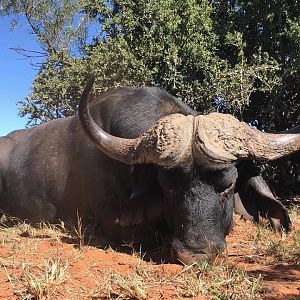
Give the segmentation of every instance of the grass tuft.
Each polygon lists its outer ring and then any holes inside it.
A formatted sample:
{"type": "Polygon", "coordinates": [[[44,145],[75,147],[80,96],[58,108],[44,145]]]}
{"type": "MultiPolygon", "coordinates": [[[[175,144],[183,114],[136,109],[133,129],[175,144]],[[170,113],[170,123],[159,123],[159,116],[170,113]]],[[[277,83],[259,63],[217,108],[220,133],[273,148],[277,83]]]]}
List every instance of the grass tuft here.
{"type": "Polygon", "coordinates": [[[294,228],[294,229],[288,236],[284,235],[276,235],[272,232],[264,227],[258,226],[256,230],[253,235],[252,246],[259,258],[260,257],[264,257],[264,260],[270,263],[290,263],[294,265],[300,265],[300,223],[299,216],[295,210],[291,210],[290,214],[294,228]]]}
{"type": "Polygon", "coordinates": [[[176,299],[201,297],[209,297],[209,299],[242,299],[247,300],[262,299],[260,294],[261,288],[260,283],[261,277],[250,276],[247,273],[236,268],[228,268],[224,263],[218,266],[214,266],[206,262],[200,263],[185,267],[182,271],[175,275],[166,274],[162,275],[161,269],[144,264],[137,264],[135,271],[125,274],[120,273],[115,270],[106,272],[104,278],[98,286],[97,291],[92,295],[96,298],[115,299],[131,299],[144,300],[150,297],[159,299],[161,291],[171,290],[173,294],[169,295],[172,299],[176,299]]]}
{"type": "Polygon", "coordinates": [[[42,270],[38,270],[35,268],[30,268],[23,262],[21,266],[22,274],[20,277],[16,276],[9,276],[9,282],[17,282],[21,288],[16,289],[14,286],[15,293],[20,296],[24,299],[35,299],[40,300],[49,299],[57,293],[61,284],[66,281],[67,275],[68,263],[64,261],[64,263],[59,260],[50,259],[45,261],[42,270]]]}
{"type": "Polygon", "coordinates": [[[178,278],[180,284],[178,290],[179,295],[182,297],[187,297],[208,296],[212,299],[242,299],[246,300],[255,299],[260,299],[260,293],[261,289],[260,282],[261,278],[249,275],[245,271],[232,267],[228,267],[224,262],[216,266],[205,261],[195,264],[185,275],[178,278]]]}

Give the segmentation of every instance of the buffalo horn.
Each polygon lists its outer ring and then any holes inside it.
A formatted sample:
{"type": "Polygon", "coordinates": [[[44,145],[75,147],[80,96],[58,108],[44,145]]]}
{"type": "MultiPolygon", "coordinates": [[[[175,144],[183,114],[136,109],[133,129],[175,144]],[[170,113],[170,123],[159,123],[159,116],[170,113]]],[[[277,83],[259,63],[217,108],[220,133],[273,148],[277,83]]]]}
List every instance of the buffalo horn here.
{"type": "Polygon", "coordinates": [[[196,133],[195,144],[196,148],[212,160],[216,160],[228,162],[245,159],[266,160],[274,160],[291,154],[300,150],[300,134],[275,134],[265,133],[251,127],[245,123],[239,121],[231,115],[214,113],[204,116],[197,116],[195,135],[196,133]]]}
{"type": "Polygon", "coordinates": [[[79,106],[79,117],[82,125],[87,134],[94,142],[102,152],[114,159],[130,165],[152,163],[170,167],[183,160],[191,159],[191,144],[193,132],[193,116],[184,116],[180,114],[175,114],[162,118],[152,127],[140,137],[133,139],[129,139],[113,136],[106,132],[97,125],[91,116],[88,105],[91,92],[94,81],[94,76],[88,82],[82,94],[79,106]]]}
{"type": "Polygon", "coordinates": [[[93,84],[95,80],[95,77],[91,77],[88,82],[82,94],[80,99],[79,110],[79,117],[82,125],[84,129],[88,135],[103,152],[112,158],[123,162],[127,164],[132,164],[132,158],[137,140],[138,139],[126,139],[113,136],[107,133],[98,126],[93,119],[88,108],[88,105],[93,84]]]}

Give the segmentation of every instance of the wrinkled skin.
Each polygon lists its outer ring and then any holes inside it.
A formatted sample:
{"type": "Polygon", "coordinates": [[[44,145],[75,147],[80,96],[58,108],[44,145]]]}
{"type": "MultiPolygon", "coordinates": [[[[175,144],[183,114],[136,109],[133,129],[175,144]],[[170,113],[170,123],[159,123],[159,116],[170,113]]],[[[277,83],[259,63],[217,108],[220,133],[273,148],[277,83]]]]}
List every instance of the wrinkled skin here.
{"type": "MultiPolygon", "coordinates": [[[[115,243],[122,244],[126,241],[134,241],[146,247],[156,246],[156,232],[166,226],[172,249],[175,258],[185,263],[189,263],[203,259],[211,259],[225,248],[225,237],[231,225],[234,202],[234,193],[237,171],[234,164],[223,166],[218,169],[200,166],[194,161],[186,165],[178,165],[173,168],[164,168],[155,164],[131,167],[106,156],[92,143],[83,130],[77,116],[48,122],[34,128],[14,132],[0,139],[0,208],[9,214],[36,222],[42,219],[51,222],[62,220],[76,220],[77,210],[87,223],[93,223],[99,227],[104,237],[115,243]]],[[[157,88],[119,88],[100,95],[90,106],[91,113],[95,122],[107,132],[113,135],[126,138],[138,137],[152,126],[161,117],[176,113],[191,115],[198,114],[182,102],[157,88]]]]}

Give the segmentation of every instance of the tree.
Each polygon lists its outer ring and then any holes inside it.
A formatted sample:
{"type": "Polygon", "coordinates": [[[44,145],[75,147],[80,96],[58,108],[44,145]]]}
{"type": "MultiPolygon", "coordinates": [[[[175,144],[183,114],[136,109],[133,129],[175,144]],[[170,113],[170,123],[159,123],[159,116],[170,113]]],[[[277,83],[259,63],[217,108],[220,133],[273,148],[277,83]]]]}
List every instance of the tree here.
{"type": "MultiPolygon", "coordinates": [[[[225,27],[230,28],[231,31],[238,30],[241,32],[245,45],[244,54],[247,61],[249,64],[259,51],[267,54],[279,67],[277,75],[281,82],[275,85],[269,92],[263,91],[257,91],[252,93],[249,105],[244,112],[243,116],[246,121],[257,120],[257,126],[268,131],[278,131],[286,129],[299,124],[300,118],[300,100],[299,96],[300,80],[299,74],[300,18],[300,2],[297,0],[288,0],[262,1],[257,0],[253,1],[236,1],[216,2],[217,13],[220,18],[216,19],[216,25],[223,39],[226,34],[218,21],[222,19],[226,21],[225,27]]],[[[273,183],[277,187],[283,186],[285,191],[290,188],[294,192],[299,193],[300,172],[299,165],[299,157],[288,162],[284,161],[274,164],[263,166],[264,172],[273,183]]],[[[226,55],[228,55],[228,49],[222,48],[226,55]]]]}
{"type": "MultiPolygon", "coordinates": [[[[280,68],[277,73],[282,82],[268,93],[264,92],[253,93],[250,104],[244,117],[247,121],[255,117],[259,119],[260,126],[267,130],[277,131],[292,127],[298,123],[300,109],[299,90],[299,57],[300,33],[299,29],[300,19],[300,2],[297,0],[238,1],[234,0],[231,1],[214,1],[215,5],[215,26],[221,39],[225,40],[226,32],[225,27],[229,32],[239,31],[242,35],[245,46],[244,52],[247,64],[251,63],[253,59],[260,52],[267,55],[272,60],[277,63],[280,68]]],[[[223,43],[222,52],[230,61],[235,61],[230,52],[231,48],[226,47],[225,43],[223,43]]]]}
{"type": "MultiPolygon", "coordinates": [[[[243,118],[243,111],[248,104],[254,91],[262,91],[266,93],[279,84],[275,75],[277,68],[275,61],[269,61],[263,53],[255,54],[256,59],[249,63],[245,58],[243,36],[237,31],[228,31],[223,38],[214,27],[214,2],[189,0],[143,1],[118,0],[109,3],[102,1],[76,1],[72,2],[64,1],[62,7],[57,1],[33,10],[35,14],[28,14],[27,6],[20,6],[18,1],[12,7],[8,5],[5,13],[24,13],[32,26],[47,54],[33,85],[33,92],[21,104],[20,115],[29,114],[32,124],[76,113],[78,98],[84,82],[91,72],[98,76],[97,87],[98,93],[113,86],[124,85],[159,85],[201,112],[215,111],[214,99],[221,98],[226,102],[226,110],[243,118]],[[100,23],[100,30],[90,44],[85,37],[90,20],[100,23]],[[231,47],[236,54],[236,60],[219,54],[221,48],[231,47]],[[79,15],[84,20],[79,27],[74,24],[74,18],[79,15]],[[77,53],[71,50],[77,45],[77,53]],[[76,32],[80,38],[75,39],[76,32]]],[[[37,3],[31,3],[31,7],[38,7],[37,3]]]]}
{"type": "Polygon", "coordinates": [[[30,124],[34,125],[42,121],[47,121],[56,118],[73,114],[78,101],[73,95],[79,94],[80,84],[83,80],[81,64],[79,57],[82,57],[87,38],[87,28],[90,22],[87,14],[81,13],[82,1],[70,1],[66,0],[62,1],[32,0],[18,0],[14,1],[0,0],[0,15],[8,15],[12,16],[12,26],[15,27],[20,22],[24,21],[31,27],[31,33],[35,34],[41,48],[41,52],[31,52],[30,49],[15,49],[22,55],[33,58],[37,55],[39,59],[35,67],[39,70],[32,87],[33,92],[27,96],[25,100],[20,101],[20,116],[29,115],[30,124]],[[68,81],[69,85],[65,83],[68,81]]]}

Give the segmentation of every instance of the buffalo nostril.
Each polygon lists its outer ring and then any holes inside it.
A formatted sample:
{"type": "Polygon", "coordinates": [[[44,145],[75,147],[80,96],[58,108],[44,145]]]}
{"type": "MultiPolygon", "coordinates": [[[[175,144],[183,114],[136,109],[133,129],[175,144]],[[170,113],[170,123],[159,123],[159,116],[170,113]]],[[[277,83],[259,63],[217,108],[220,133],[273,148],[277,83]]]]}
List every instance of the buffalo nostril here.
{"type": "Polygon", "coordinates": [[[202,251],[197,250],[196,252],[187,249],[179,248],[179,249],[173,246],[171,249],[171,258],[173,262],[179,261],[180,262],[186,265],[190,265],[201,261],[206,261],[215,262],[216,258],[218,258],[222,257],[224,252],[226,249],[226,243],[220,242],[216,243],[211,243],[205,248],[200,250],[202,251]]]}
{"type": "Polygon", "coordinates": [[[194,253],[190,251],[186,250],[181,251],[177,251],[174,249],[172,249],[171,255],[172,259],[174,262],[178,261],[186,265],[191,265],[191,264],[206,260],[206,261],[210,261],[214,258],[209,254],[205,253],[194,253]]]}

